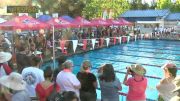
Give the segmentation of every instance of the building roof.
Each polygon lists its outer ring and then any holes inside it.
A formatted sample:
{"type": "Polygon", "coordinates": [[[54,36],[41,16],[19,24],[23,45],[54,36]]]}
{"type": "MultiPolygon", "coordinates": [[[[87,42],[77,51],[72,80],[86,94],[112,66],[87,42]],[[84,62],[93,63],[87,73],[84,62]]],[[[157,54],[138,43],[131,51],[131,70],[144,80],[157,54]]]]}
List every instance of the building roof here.
{"type": "Polygon", "coordinates": [[[173,13],[169,14],[166,18],[166,20],[175,21],[179,20],[180,22],[180,13],[173,13]]]}
{"type": "Polygon", "coordinates": [[[167,9],[161,10],[154,10],[148,9],[150,10],[130,10],[122,14],[120,17],[165,17],[171,12],[167,9]]]}

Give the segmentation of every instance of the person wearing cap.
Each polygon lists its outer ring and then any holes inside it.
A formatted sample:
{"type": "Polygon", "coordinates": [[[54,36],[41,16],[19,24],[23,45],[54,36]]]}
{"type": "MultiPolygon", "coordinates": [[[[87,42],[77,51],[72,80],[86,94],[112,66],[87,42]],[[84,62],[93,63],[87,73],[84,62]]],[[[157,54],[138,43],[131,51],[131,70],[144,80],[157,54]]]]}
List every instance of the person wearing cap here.
{"type": "Polygon", "coordinates": [[[118,91],[121,91],[122,89],[122,87],[120,81],[116,76],[114,70],[114,68],[112,64],[103,64],[105,65],[101,66],[99,71],[100,75],[98,77],[101,90],[101,97],[102,101],[119,101],[119,95],[118,91]]]}
{"type": "Polygon", "coordinates": [[[176,94],[176,96],[173,97],[169,100],[172,101],[180,101],[180,76],[177,76],[173,81],[173,82],[175,85],[175,90],[174,88],[172,92],[176,94]],[[178,93],[179,94],[177,94],[177,93],[178,93]]]}
{"type": "Polygon", "coordinates": [[[31,101],[31,100],[28,94],[25,89],[26,87],[26,83],[23,79],[21,75],[18,73],[12,72],[10,75],[1,77],[0,80],[0,85],[7,88],[4,89],[7,89],[0,92],[3,92],[6,96],[5,95],[6,99],[6,100],[11,101],[31,101]],[[8,92],[7,90],[8,88],[8,92]],[[13,96],[10,96],[11,95],[13,96]]]}
{"type": "Polygon", "coordinates": [[[10,53],[6,52],[0,52],[0,79],[2,76],[9,75],[12,71],[12,70],[7,63],[12,57],[12,55],[10,53]]]}
{"type": "Polygon", "coordinates": [[[164,78],[161,79],[159,83],[158,83],[156,87],[159,93],[159,95],[158,100],[162,100],[161,99],[165,101],[169,101],[174,95],[175,97],[175,93],[170,92],[175,88],[175,84],[174,86],[173,81],[176,76],[177,69],[175,64],[174,64],[170,62],[165,64],[161,67],[163,70],[164,74],[164,78]]]}
{"type": "Polygon", "coordinates": [[[131,65],[130,67],[127,67],[127,72],[124,79],[123,83],[127,86],[129,86],[129,90],[127,96],[127,101],[146,101],[146,97],[145,93],[147,86],[147,78],[144,77],[144,76],[146,72],[145,68],[142,65],[138,64],[133,64],[135,65],[131,65]],[[131,73],[132,77],[128,78],[129,73],[130,75],[131,73]]]}
{"type": "Polygon", "coordinates": [[[61,88],[61,92],[67,91],[71,91],[75,92],[78,97],[79,97],[80,93],[79,95],[79,89],[81,88],[81,84],[79,80],[77,78],[72,72],[73,66],[73,62],[71,60],[67,60],[63,63],[63,67],[64,67],[62,71],[58,73],[56,80],[56,82],[61,88]]]}
{"type": "Polygon", "coordinates": [[[89,60],[85,60],[85,62],[84,60],[81,66],[81,71],[77,73],[77,77],[81,83],[80,96],[81,101],[96,101],[97,96],[96,92],[97,84],[97,80],[94,74],[90,73],[90,70],[92,66],[89,60]]]}

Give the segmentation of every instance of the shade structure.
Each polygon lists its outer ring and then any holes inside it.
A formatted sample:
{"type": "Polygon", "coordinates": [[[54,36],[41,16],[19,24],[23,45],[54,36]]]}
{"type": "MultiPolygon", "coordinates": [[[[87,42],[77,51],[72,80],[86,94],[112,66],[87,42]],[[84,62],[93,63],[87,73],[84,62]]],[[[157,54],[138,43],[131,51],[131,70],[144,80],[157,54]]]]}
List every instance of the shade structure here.
{"type": "Polygon", "coordinates": [[[2,18],[0,18],[0,23],[6,22],[6,20],[2,18]]]}
{"type": "Polygon", "coordinates": [[[51,27],[52,25],[56,28],[64,28],[73,27],[73,24],[72,23],[61,18],[53,18],[46,23],[49,24],[51,27]]]}
{"type": "Polygon", "coordinates": [[[122,25],[130,25],[128,26],[133,25],[132,23],[128,21],[123,18],[121,18],[118,20],[121,24],[122,22],[122,25]]]}
{"type": "Polygon", "coordinates": [[[18,29],[25,30],[36,30],[49,28],[50,27],[46,24],[41,22],[30,16],[22,15],[24,16],[17,16],[12,19],[13,20],[7,21],[5,22],[0,24],[0,29],[5,30],[14,30],[18,29]]]}
{"type": "Polygon", "coordinates": [[[88,27],[93,25],[91,22],[79,16],[75,18],[72,22],[72,23],[78,27],[88,27]]]}
{"type": "Polygon", "coordinates": [[[105,21],[107,20],[104,20],[100,18],[99,19],[95,19],[91,20],[91,22],[93,25],[94,26],[110,26],[112,24],[105,21]]]}
{"type": "Polygon", "coordinates": [[[72,22],[75,20],[71,17],[67,15],[62,15],[64,16],[59,17],[67,21],[72,22]]]}
{"type": "Polygon", "coordinates": [[[52,19],[53,18],[49,15],[42,15],[37,18],[39,20],[37,21],[46,22],[52,19]]]}
{"type": "Polygon", "coordinates": [[[123,23],[117,20],[111,19],[106,19],[106,22],[111,23],[113,25],[117,25],[118,26],[123,25],[123,23]]]}

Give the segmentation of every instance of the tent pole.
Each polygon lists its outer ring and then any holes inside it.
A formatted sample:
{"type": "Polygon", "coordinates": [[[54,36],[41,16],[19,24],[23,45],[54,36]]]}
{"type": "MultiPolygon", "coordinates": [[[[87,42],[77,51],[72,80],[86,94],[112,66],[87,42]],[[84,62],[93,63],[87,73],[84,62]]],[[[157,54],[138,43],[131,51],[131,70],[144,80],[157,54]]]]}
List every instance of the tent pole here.
{"type": "Polygon", "coordinates": [[[55,43],[54,30],[54,25],[52,26],[53,32],[53,68],[55,71],[55,43]]]}

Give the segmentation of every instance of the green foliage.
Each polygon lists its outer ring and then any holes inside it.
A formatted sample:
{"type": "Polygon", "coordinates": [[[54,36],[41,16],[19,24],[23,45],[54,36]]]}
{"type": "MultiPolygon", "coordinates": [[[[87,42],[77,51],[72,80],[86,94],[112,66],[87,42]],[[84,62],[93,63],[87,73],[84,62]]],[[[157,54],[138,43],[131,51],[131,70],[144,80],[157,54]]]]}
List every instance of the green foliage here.
{"type": "Polygon", "coordinates": [[[128,4],[127,0],[90,0],[88,4],[87,2],[86,5],[82,12],[85,17],[90,19],[93,18],[102,17],[102,15],[103,11],[107,10],[109,13],[110,9],[113,13],[113,17],[117,17],[125,11],[129,9],[129,2],[128,4]]]}
{"type": "Polygon", "coordinates": [[[169,9],[173,12],[180,12],[180,0],[176,0],[176,2],[174,3],[170,1],[172,0],[158,0],[157,3],[157,9],[169,9]]]}

